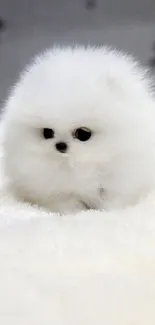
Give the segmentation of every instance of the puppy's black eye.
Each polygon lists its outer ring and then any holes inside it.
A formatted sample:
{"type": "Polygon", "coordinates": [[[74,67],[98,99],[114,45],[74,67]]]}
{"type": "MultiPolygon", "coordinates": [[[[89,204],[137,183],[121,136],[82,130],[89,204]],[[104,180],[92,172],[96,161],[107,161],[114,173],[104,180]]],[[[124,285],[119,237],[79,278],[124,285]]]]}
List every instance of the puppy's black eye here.
{"type": "Polygon", "coordinates": [[[49,139],[54,138],[54,131],[52,129],[48,128],[44,128],[43,131],[43,135],[45,139],[49,139]]]}
{"type": "Polygon", "coordinates": [[[73,132],[73,136],[79,140],[84,142],[85,141],[89,140],[92,134],[91,130],[85,127],[81,127],[81,128],[76,129],[74,133],[73,132]]]}

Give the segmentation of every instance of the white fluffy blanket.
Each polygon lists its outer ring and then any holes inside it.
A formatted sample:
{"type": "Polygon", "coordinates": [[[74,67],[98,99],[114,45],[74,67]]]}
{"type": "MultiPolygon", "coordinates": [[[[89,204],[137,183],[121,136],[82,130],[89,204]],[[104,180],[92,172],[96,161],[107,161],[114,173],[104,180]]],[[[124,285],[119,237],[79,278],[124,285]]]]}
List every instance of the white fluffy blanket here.
{"type": "Polygon", "coordinates": [[[46,213],[38,209],[33,208],[27,205],[17,203],[3,193],[0,199],[0,325],[119,325],[155,325],[155,319],[155,198],[153,194],[139,205],[131,209],[111,213],[103,212],[87,212],[74,216],[66,216],[62,217],[46,213]]]}

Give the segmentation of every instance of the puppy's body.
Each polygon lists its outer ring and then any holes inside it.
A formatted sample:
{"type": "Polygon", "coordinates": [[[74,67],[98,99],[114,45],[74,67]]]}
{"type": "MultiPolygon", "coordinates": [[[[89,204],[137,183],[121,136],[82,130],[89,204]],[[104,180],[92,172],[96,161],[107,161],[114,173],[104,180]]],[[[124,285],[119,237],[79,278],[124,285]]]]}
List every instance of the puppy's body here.
{"type": "Polygon", "coordinates": [[[108,209],[133,204],[155,187],[155,105],[147,79],[144,74],[132,59],[114,51],[110,51],[105,48],[101,49],[89,48],[66,48],[49,51],[38,58],[33,63],[21,77],[6,104],[3,117],[5,161],[5,171],[9,179],[9,188],[19,197],[30,202],[44,206],[52,211],[63,213],[91,208],[96,209],[108,209]],[[86,141],[82,141],[77,138],[82,127],[82,132],[90,132],[90,138],[86,141]],[[56,146],[63,143],[67,148],[65,152],[57,151],[56,146]],[[46,138],[43,134],[45,129],[52,130],[52,138],[46,138]]]}

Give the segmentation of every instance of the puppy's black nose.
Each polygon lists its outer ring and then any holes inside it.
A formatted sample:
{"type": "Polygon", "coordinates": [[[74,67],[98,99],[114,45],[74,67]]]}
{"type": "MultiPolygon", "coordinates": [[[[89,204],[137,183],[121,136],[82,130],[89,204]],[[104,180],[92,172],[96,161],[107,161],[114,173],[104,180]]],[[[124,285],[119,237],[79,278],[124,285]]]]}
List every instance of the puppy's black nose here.
{"type": "Polygon", "coordinates": [[[68,147],[66,143],[64,142],[59,142],[55,144],[56,149],[62,153],[65,153],[67,151],[67,147],[68,147]]]}

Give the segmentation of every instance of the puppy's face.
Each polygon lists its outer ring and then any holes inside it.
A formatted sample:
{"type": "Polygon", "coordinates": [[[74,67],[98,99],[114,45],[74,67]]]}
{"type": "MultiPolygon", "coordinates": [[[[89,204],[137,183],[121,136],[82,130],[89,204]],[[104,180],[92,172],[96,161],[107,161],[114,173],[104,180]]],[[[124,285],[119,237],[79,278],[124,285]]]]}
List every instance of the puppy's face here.
{"type": "Polygon", "coordinates": [[[7,121],[7,129],[5,145],[7,156],[6,162],[8,171],[16,188],[16,185],[24,196],[35,195],[45,199],[57,193],[79,193],[81,189],[85,191],[99,187],[99,180],[100,166],[108,162],[110,158],[110,149],[112,154],[114,153],[113,144],[111,141],[112,134],[108,134],[102,123],[100,118],[95,114],[96,108],[94,101],[94,96],[89,95],[87,100],[86,95],[77,90],[67,94],[66,98],[62,98],[60,89],[55,89],[54,94],[47,94],[45,88],[42,93],[38,92],[37,101],[33,98],[25,107],[25,100],[20,105],[26,109],[19,111],[7,121]],[[40,104],[43,99],[43,95],[46,102],[46,106],[40,104]],[[30,107],[31,104],[31,109],[27,110],[26,107],[30,107]],[[48,97],[48,105],[47,102],[47,95],[48,97]]]}
{"type": "Polygon", "coordinates": [[[98,66],[99,57],[95,59],[92,55],[85,57],[85,53],[79,53],[79,57],[69,52],[65,59],[66,53],[58,53],[57,57],[50,55],[37,62],[25,75],[15,89],[13,95],[8,102],[8,107],[5,119],[6,127],[5,144],[6,158],[6,169],[14,186],[22,196],[36,202],[50,200],[53,195],[63,193],[82,195],[86,194],[95,195],[100,186],[108,189],[108,178],[111,186],[111,175],[115,174],[115,170],[124,167],[124,163],[128,160],[130,151],[138,154],[144,144],[145,138],[142,142],[143,127],[147,118],[140,114],[137,108],[141,101],[140,96],[141,90],[136,83],[133,88],[132,81],[129,77],[129,85],[124,83],[122,74],[119,79],[118,70],[114,71],[114,76],[111,76],[111,70],[102,66],[102,60],[98,66]],[[132,87],[132,96],[129,87],[132,87]],[[120,167],[117,165],[120,158],[120,167]]]}

